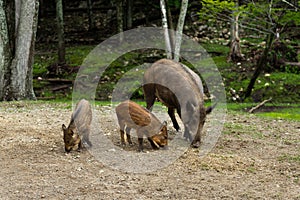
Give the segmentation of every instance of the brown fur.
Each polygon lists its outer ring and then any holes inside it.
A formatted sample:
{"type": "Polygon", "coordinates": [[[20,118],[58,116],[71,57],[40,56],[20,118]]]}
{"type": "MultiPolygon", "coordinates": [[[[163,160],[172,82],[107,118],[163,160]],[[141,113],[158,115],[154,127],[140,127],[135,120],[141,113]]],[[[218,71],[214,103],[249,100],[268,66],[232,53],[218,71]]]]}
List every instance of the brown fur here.
{"type": "Polygon", "coordinates": [[[144,108],[134,102],[130,101],[125,101],[121,103],[116,107],[116,112],[120,128],[121,142],[125,146],[124,130],[126,125],[126,133],[128,144],[132,144],[130,136],[130,129],[136,129],[138,137],[139,145],[139,151],[143,151],[143,135],[145,135],[148,139],[154,149],[161,147],[167,146],[168,138],[167,128],[165,123],[161,123],[154,115],[144,108]]]}
{"type": "Polygon", "coordinates": [[[82,142],[80,136],[84,137],[83,138],[83,141],[87,143],[89,146],[93,146],[89,139],[90,127],[90,126],[92,119],[92,112],[90,104],[87,100],[83,99],[82,100],[78,102],[74,111],[71,117],[70,123],[68,127],[66,127],[63,123],[62,128],[64,137],[65,149],[66,152],[70,152],[70,151],[75,149],[80,150],[82,147],[82,142]]]}
{"type": "Polygon", "coordinates": [[[200,136],[207,114],[211,112],[212,108],[205,109],[204,105],[203,90],[202,82],[198,75],[187,67],[179,63],[166,59],[161,59],[156,62],[144,72],[144,82],[143,89],[147,105],[147,109],[151,109],[157,97],[162,103],[168,107],[168,113],[173,123],[174,128],[178,131],[179,130],[179,126],[176,120],[174,113],[175,109],[182,120],[185,127],[184,136],[189,139],[194,147],[198,147],[200,144],[200,136]],[[195,135],[194,141],[192,138],[191,132],[195,135]]]}

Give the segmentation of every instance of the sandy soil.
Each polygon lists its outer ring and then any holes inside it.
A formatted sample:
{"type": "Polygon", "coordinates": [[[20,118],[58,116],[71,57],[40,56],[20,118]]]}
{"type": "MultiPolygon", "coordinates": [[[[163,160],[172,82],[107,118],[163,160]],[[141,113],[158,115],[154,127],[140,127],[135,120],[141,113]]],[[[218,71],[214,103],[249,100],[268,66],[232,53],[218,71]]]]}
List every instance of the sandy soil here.
{"type": "MultiPolygon", "coordinates": [[[[182,155],[168,166],[157,171],[145,173],[131,173],[113,169],[99,161],[87,150],[66,154],[64,151],[61,127],[61,123],[68,123],[71,113],[70,104],[54,104],[14,102],[16,103],[0,103],[0,199],[139,199],[300,199],[300,126],[299,122],[276,119],[268,119],[241,113],[228,113],[224,130],[215,147],[207,156],[200,158],[198,149],[189,149],[182,155]]],[[[103,124],[110,133],[108,138],[114,138],[114,143],[118,146],[119,134],[116,125],[105,117],[106,107],[97,107],[98,112],[103,114],[101,119],[103,124]]],[[[137,143],[125,150],[131,153],[136,153],[137,143]]],[[[150,148],[148,154],[154,153],[150,148]]],[[[170,124],[170,131],[173,132],[170,124]]],[[[148,148],[147,143],[144,148],[148,148]]]]}

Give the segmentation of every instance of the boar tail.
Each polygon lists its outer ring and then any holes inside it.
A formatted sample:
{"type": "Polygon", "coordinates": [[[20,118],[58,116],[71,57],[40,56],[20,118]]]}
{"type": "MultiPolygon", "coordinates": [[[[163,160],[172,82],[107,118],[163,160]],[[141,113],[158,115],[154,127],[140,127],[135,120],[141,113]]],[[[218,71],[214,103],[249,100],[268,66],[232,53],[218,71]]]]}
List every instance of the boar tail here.
{"type": "Polygon", "coordinates": [[[206,109],[206,114],[207,114],[211,113],[214,108],[216,107],[217,103],[213,104],[215,105],[210,106],[207,108],[206,109]]]}

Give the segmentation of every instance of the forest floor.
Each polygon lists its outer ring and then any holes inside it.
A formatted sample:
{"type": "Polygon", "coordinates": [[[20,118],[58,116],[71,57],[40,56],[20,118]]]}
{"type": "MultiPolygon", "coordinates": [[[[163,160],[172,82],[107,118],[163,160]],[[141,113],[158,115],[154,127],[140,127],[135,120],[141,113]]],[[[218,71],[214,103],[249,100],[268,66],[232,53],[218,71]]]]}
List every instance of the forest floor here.
{"type": "MultiPolygon", "coordinates": [[[[228,111],[223,131],[214,148],[204,157],[199,157],[199,150],[190,148],[179,157],[167,166],[156,171],[141,173],[133,173],[108,166],[95,157],[89,150],[75,151],[65,154],[61,126],[70,122],[71,110],[69,103],[1,102],[0,110],[0,199],[140,199],[300,199],[300,125],[298,121],[259,117],[252,114],[228,111]]],[[[108,106],[95,106],[101,122],[114,144],[119,145],[119,139],[118,126],[106,116],[110,115],[108,106]]],[[[136,153],[136,139],[134,139],[135,145],[125,150],[129,153],[140,156],[166,151],[170,151],[173,149],[152,151],[145,141],[145,147],[147,153],[136,153]]],[[[171,123],[167,124],[171,133],[172,131],[171,123]]],[[[119,162],[125,162],[121,157],[119,162]]]]}

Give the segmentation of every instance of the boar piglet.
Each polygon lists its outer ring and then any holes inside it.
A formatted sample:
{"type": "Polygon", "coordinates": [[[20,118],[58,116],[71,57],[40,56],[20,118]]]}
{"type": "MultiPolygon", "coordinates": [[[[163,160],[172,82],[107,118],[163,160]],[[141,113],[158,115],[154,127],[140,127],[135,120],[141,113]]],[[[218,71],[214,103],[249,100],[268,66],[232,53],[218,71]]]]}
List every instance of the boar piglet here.
{"type": "Polygon", "coordinates": [[[145,135],[148,139],[153,149],[159,149],[159,147],[163,147],[167,146],[168,140],[168,136],[166,122],[162,123],[159,121],[155,115],[136,103],[131,101],[124,101],[117,106],[115,110],[120,128],[120,132],[121,140],[122,145],[125,145],[124,128],[126,132],[127,142],[132,145],[132,142],[130,136],[130,131],[132,128],[136,130],[138,138],[139,147],[138,148],[139,151],[143,151],[143,136],[145,135]],[[125,128],[126,125],[126,130],[125,128]]]}
{"type": "Polygon", "coordinates": [[[90,126],[92,119],[92,112],[90,103],[87,100],[83,99],[82,100],[78,102],[74,111],[71,117],[70,123],[68,127],[67,127],[63,124],[62,126],[64,143],[65,145],[65,152],[69,152],[76,149],[79,151],[82,147],[82,144],[81,137],[83,138],[83,142],[86,142],[89,146],[93,146],[89,139],[90,127],[90,126]]]}

